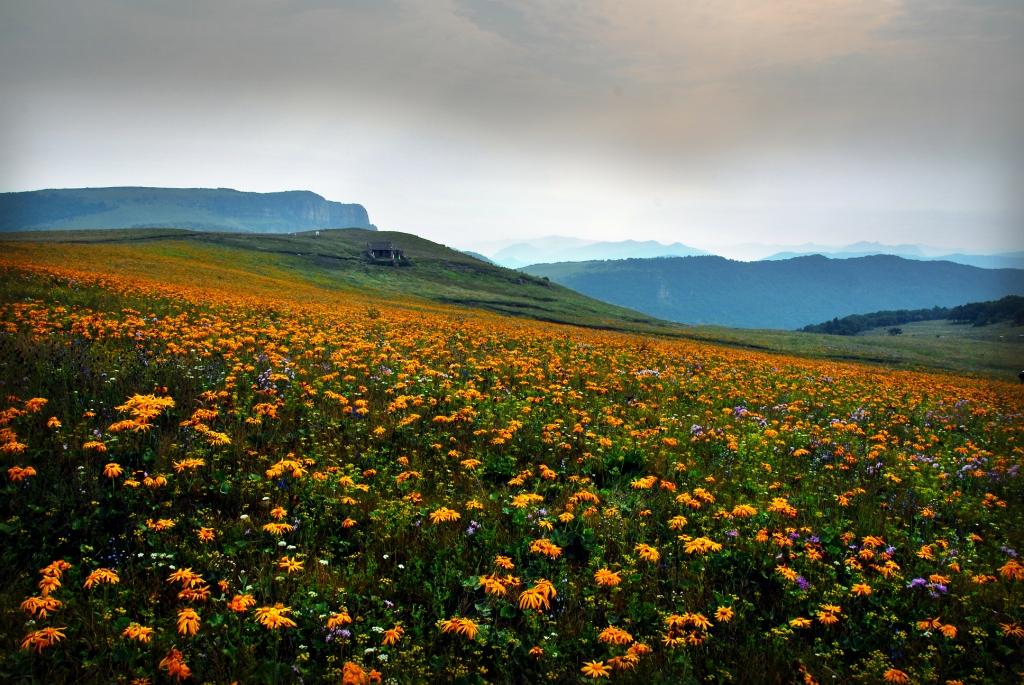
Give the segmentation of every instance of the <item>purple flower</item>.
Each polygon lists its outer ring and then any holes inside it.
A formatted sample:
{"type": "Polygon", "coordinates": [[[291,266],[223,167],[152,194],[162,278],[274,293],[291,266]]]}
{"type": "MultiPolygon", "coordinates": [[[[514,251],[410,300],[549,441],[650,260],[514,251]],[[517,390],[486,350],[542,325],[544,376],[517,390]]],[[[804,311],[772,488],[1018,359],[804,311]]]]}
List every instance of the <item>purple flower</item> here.
{"type": "Polygon", "coordinates": [[[907,586],[909,588],[918,588],[927,586],[928,584],[927,580],[921,577],[917,577],[912,580],[907,586]]]}
{"type": "Polygon", "coordinates": [[[807,590],[810,586],[809,582],[806,578],[801,575],[796,577],[796,582],[800,589],[803,591],[807,590]]]}

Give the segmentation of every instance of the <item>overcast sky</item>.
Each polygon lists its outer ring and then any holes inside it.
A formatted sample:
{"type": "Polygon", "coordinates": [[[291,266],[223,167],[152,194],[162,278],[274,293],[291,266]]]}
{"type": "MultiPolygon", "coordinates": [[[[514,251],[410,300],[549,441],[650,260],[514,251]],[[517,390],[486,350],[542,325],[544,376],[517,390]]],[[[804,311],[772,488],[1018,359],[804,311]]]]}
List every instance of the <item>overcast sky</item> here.
{"type": "Polygon", "coordinates": [[[309,189],[333,200],[363,203],[379,227],[414,232],[458,247],[477,247],[492,240],[558,234],[597,239],[656,239],[706,247],[748,242],[841,244],[862,240],[923,243],[978,251],[1024,247],[1024,0],[765,0],[620,0],[483,2],[467,0],[208,0],[0,0],[0,190],[126,185],[229,187],[257,191],[309,189]]]}

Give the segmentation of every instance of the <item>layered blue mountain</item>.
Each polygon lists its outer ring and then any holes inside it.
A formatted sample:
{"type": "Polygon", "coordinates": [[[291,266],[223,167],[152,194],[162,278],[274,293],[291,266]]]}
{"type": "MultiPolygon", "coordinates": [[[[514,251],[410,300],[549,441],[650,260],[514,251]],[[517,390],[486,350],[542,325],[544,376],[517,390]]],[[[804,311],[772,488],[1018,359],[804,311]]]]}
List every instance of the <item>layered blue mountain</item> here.
{"type": "Polygon", "coordinates": [[[815,255],[790,259],[749,262],[735,261],[716,256],[598,261],[531,265],[522,270],[532,275],[547,278],[589,296],[676,322],[752,328],[794,329],[838,317],[873,311],[957,306],[966,302],[999,299],[1007,295],[1024,295],[1024,269],[985,269],[944,261],[922,261],[886,255],[839,259],[815,255]]]}
{"type": "Polygon", "coordinates": [[[280,233],[326,228],[355,228],[374,229],[363,206],[329,201],[311,191],[291,191],[267,193],[242,192],[230,189],[130,187],[55,189],[0,194],[0,231],[158,227],[213,231],[280,233]]]}

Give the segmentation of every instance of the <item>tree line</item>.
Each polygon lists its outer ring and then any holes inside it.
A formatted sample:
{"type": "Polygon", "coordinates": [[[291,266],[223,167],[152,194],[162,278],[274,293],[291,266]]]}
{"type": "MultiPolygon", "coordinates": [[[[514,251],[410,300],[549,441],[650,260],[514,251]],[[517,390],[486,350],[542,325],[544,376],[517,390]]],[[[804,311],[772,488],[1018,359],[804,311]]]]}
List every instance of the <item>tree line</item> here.
{"type": "Polygon", "coordinates": [[[817,324],[805,326],[799,331],[840,335],[854,335],[867,330],[884,327],[893,327],[915,322],[934,320],[949,320],[957,324],[981,326],[1002,322],[1011,322],[1015,325],[1024,325],[1024,297],[1012,295],[993,301],[969,303],[952,307],[933,307],[929,309],[901,310],[887,310],[864,314],[852,315],[817,324]]]}

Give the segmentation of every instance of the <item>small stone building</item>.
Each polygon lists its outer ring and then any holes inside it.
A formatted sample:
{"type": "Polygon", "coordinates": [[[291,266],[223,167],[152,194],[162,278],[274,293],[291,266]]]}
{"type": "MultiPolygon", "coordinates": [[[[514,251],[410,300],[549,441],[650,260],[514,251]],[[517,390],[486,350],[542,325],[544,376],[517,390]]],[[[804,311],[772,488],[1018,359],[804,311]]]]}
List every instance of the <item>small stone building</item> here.
{"type": "Polygon", "coordinates": [[[367,242],[365,253],[367,257],[371,262],[384,264],[399,265],[405,261],[404,253],[390,241],[367,242]]]}

